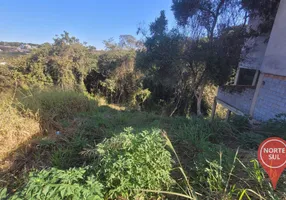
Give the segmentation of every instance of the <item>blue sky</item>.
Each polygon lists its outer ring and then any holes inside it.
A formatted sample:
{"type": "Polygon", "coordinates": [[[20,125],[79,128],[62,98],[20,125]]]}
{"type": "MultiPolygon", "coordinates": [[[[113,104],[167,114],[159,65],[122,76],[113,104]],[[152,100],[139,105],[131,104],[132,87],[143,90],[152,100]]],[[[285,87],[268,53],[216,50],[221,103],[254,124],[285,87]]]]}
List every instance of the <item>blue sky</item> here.
{"type": "Polygon", "coordinates": [[[136,36],[137,27],[140,23],[144,23],[146,27],[158,16],[161,10],[165,10],[169,23],[170,27],[175,26],[175,22],[172,11],[170,9],[173,0],[68,0],[1,0],[0,11],[0,41],[8,41],[31,42],[36,43],[51,42],[54,36],[61,33],[65,30],[82,41],[88,42],[88,44],[93,45],[100,49],[104,48],[102,41],[111,38],[118,39],[119,35],[128,34],[136,36]]]}

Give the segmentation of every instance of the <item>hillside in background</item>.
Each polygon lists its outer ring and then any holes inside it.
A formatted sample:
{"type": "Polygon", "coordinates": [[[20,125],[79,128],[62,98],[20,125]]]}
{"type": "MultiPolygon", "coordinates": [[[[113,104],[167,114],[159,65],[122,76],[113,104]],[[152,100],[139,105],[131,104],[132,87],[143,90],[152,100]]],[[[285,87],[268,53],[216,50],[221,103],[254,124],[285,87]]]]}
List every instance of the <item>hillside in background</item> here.
{"type": "Polygon", "coordinates": [[[25,55],[29,53],[34,49],[38,48],[41,45],[37,44],[30,43],[14,42],[10,42],[0,41],[0,60],[2,60],[2,62],[12,57],[16,57],[21,55],[25,55]]]}

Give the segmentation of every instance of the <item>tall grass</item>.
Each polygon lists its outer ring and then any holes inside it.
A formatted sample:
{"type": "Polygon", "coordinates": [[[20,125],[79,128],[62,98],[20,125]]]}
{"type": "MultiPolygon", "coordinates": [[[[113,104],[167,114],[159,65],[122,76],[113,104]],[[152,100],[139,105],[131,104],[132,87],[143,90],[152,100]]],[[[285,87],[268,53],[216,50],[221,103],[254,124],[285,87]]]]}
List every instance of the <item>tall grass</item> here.
{"type": "MultiPolygon", "coordinates": [[[[3,159],[23,144],[29,141],[34,136],[43,133],[47,134],[51,133],[55,134],[55,130],[60,130],[61,126],[59,122],[62,119],[69,119],[74,117],[77,113],[84,112],[88,112],[94,110],[97,106],[96,101],[83,94],[72,91],[62,91],[53,89],[55,90],[37,91],[32,91],[28,90],[26,91],[16,90],[14,94],[1,98],[0,103],[0,160],[6,163],[3,159]]],[[[6,167],[1,164],[1,168],[6,167]]]]}
{"type": "Polygon", "coordinates": [[[89,112],[93,110],[97,107],[97,102],[89,96],[73,91],[65,91],[56,89],[50,90],[43,91],[27,91],[24,93],[19,94],[19,102],[21,102],[21,110],[30,110],[34,113],[38,112],[42,129],[46,133],[54,132],[56,130],[61,130],[61,126],[59,122],[61,119],[69,120],[75,117],[78,113],[85,112],[89,112]]]}
{"type": "Polygon", "coordinates": [[[87,112],[93,110],[97,105],[96,101],[93,100],[81,93],[73,91],[49,90],[45,91],[35,91],[37,92],[28,91],[25,95],[23,92],[19,99],[22,104],[25,110],[29,109],[35,112],[39,111],[40,115],[44,117],[49,117],[53,119],[57,119],[68,118],[79,112],[87,112]]]}
{"type": "MultiPolygon", "coordinates": [[[[0,104],[0,161],[10,154],[9,153],[15,150],[22,144],[26,142],[30,139],[36,134],[40,133],[40,126],[38,118],[37,112],[33,113],[28,111],[24,112],[20,112],[13,104],[13,100],[10,98],[2,98],[0,104]]],[[[5,164],[9,163],[2,163],[1,168],[5,167],[5,164]]]]}

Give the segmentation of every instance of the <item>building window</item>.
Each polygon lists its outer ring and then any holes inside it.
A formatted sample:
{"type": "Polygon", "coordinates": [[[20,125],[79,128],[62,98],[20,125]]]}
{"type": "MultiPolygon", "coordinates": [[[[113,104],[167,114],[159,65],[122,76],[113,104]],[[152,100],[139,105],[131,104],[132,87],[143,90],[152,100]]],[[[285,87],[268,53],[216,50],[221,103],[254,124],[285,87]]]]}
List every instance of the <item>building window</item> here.
{"type": "Polygon", "coordinates": [[[257,81],[257,77],[256,73],[257,73],[255,69],[250,69],[240,68],[238,80],[237,85],[250,85],[255,86],[257,81]]]}

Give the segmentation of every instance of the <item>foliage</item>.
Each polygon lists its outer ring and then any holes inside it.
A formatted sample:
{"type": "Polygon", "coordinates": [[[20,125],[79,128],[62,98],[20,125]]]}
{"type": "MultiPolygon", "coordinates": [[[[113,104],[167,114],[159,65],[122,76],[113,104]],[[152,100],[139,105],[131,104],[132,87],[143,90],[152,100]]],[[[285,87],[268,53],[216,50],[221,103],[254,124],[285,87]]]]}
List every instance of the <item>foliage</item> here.
{"type": "MultiPolygon", "coordinates": [[[[146,100],[146,97],[148,97],[148,89],[143,90],[142,85],[142,80],[143,74],[135,68],[134,58],[135,60],[135,53],[134,49],[125,47],[120,47],[108,51],[99,55],[98,60],[98,69],[90,72],[85,79],[85,84],[87,88],[88,92],[101,95],[105,97],[111,103],[123,104],[132,106],[136,106],[146,100]],[[142,97],[143,94],[147,94],[145,95],[142,97]]],[[[125,38],[124,45],[129,45],[130,41],[125,38]]]]}
{"type": "Polygon", "coordinates": [[[208,38],[213,39],[215,35],[218,31],[220,26],[224,24],[226,26],[233,26],[243,18],[240,13],[244,11],[240,9],[239,1],[231,0],[219,0],[211,1],[207,0],[203,1],[189,0],[173,0],[172,10],[177,21],[181,25],[185,26],[190,23],[192,28],[196,29],[201,28],[206,30],[193,30],[196,31],[201,31],[197,34],[205,34],[206,32],[208,38]]]}
{"type": "Polygon", "coordinates": [[[74,37],[70,37],[68,32],[64,32],[64,33],[56,37],[53,44],[45,43],[39,48],[35,50],[30,54],[26,56],[15,59],[10,64],[15,68],[16,72],[21,73],[26,79],[29,85],[34,85],[40,83],[47,85],[53,85],[61,87],[63,89],[72,89],[80,91],[84,90],[83,80],[89,70],[96,67],[96,55],[92,54],[92,49],[90,49],[79,42],[79,40],[74,37]]]}
{"type": "Polygon", "coordinates": [[[226,1],[222,0],[216,1],[202,1],[174,0],[172,7],[177,22],[182,26],[190,25],[192,33],[192,40],[188,46],[186,56],[187,63],[190,69],[191,83],[191,87],[197,102],[197,114],[201,116],[201,103],[206,85],[213,84],[223,84],[228,80],[230,75],[237,66],[240,58],[240,51],[244,41],[244,26],[239,24],[243,21],[240,16],[241,11],[237,7],[237,1],[226,1]],[[230,41],[232,41],[233,45],[229,45],[230,41]]]}
{"type": "Polygon", "coordinates": [[[98,160],[98,164],[96,167],[98,170],[98,176],[109,192],[108,191],[109,196],[114,197],[119,196],[126,197],[136,194],[136,189],[157,189],[159,190],[163,188],[170,187],[173,181],[170,175],[170,170],[172,169],[171,162],[171,155],[164,147],[164,141],[160,135],[160,130],[153,130],[152,132],[144,131],[138,134],[133,134],[131,129],[129,127],[125,132],[104,141],[97,145],[98,160]]]}
{"type": "Polygon", "coordinates": [[[285,196],[285,191],[281,191],[281,198],[279,195],[280,191],[275,193],[272,187],[270,182],[268,182],[265,176],[266,175],[264,171],[260,165],[257,159],[254,159],[250,160],[250,165],[248,166],[244,165],[238,158],[238,160],[243,168],[241,169],[245,171],[246,171],[249,178],[253,181],[252,184],[256,184],[256,193],[254,190],[250,189],[245,190],[241,192],[241,194],[240,198],[242,199],[243,196],[247,196],[249,200],[250,198],[248,194],[251,193],[256,194],[254,195],[260,196],[260,199],[264,199],[265,196],[268,199],[276,200],[281,199],[285,196]]]}
{"type": "Polygon", "coordinates": [[[14,194],[10,199],[85,199],[85,200],[89,199],[100,200],[104,198],[102,192],[103,186],[92,175],[88,175],[88,168],[75,168],[64,171],[54,168],[46,170],[42,170],[38,172],[32,172],[30,173],[28,182],[24,188],[14,194]]]}
{"type": "Polygon", "coordinates": [[[71,167],[78,167],[82,166],[85,161],[86,163],[86,160],[80,156],[80,152],[89,144],[88,138],[84,137],[80,134],[76,135],[75,135],[71,138],[63,136],[60,138],[65,142],[61,142],[63,143],[57,145],[51,153],[51,162],[52,166],[57,168],[60,169],[68,169],[71,167]]]}
{"type": "Polygon", "coordinates": [[[258,16],[262,19],[262,23],[259,25],[258,30],[258,34],[265,33],[269,33],[272,29],[273,24],[275,19],[276,14],[279,6],[280,0],[242,0],[241,3],[242,3],[242,7],[246,9],[250,14],[252,17],[256,17],[258,16]]]}
{"type": "Polygon", "coordinates": [[[0,188],[0,199],[6,199],[7,197],[7,188],[0,188]]]}
{"type": "Polygon", "coordinates": [[[48,167],[54,167],[65,169],[89,165],[93,167],[87,172],[86,176],[95,175],[97,180],[104,186],[114,183],[112,187],[104,187],[102,193],[108,198],[112,191],[115,198],[126,198],[133,199],[137,197],[146,198],[160,198],[155,194],[163,194],[164,196],[175,195],[200,199],[208,198],[219,199],[232,199],[247,198],[247,194],[251,198],[272,199],[285,196],[283,185],[285,177],[280,178],[277,191],[272,190],[264,172],[259,166],[254,169],[253,163],[248,162],[256,157],[256,151],[250,150],[247,141],[241,139],[236,127],[224,121],[216,120],[211,123],[206,119],[195,117],[186,118],[177,116],[172,118],[145,112],[129,111],[118,111],[105,105],[86,112],[77,114],[76,118],[70,119],[66,118],[59,120],[59,124],[67,124],[58,136],[54,132],[38,142],[34,141],[34,147],[25,154],[19,152],[18,162],[23,161],[14,166],[18,171],[12,173],[14,177],[9,185],[6,179],[1,176],[1,183],[8,188],[8,196],[15,189],[20,193],[23,184],[27,181],[24,176],[20,176],[19,172],[25,174],[33,168],[40,169],[48,167]],[[166,151],[164,147],[172,151],[166,153],[168,160],[171,152],[173,159],[171,174],[163,171],[177,182],[168,188],[161,176],[160,188],[137,185],[147,182],[146,178],[150,176],[157,177],[158,166],[166,167],[167,158],[157,164],[157,149],[166,151]],[[123,128],[132,126],[134,129],[133,133],[122,133],[123,128]],[[241,147],[234,165],[235,151],[236,145],[241,147]],[[167,133],[158,129],[166,130],[169,138],[161,138],[159,133],[167,133]],[[115,188],[123,189],[124,185],[126,189],[124,194],[120,194],[115,188]],[[111,177],[116,173],[123,182],[116,182],[116,177],[111,177]],[[104,155],[98,152],[99,147],[97,145],[101,146],[105,151],[104,155]],[[132,191],[128,190],[130,184],[137,186],[132,191]],[[161,148],[155,148],[148,146],[155,143],[161,148]],[[124,166],[135,166],[127,171],[124,166]],[[152,164],[146,165],[148,156],[152,164]],[[146,150],[139,151],[142,145],[146,150]],[[149,132],[143,138],[143,132],[149,132]],[[237,163],[238,159],[242,159],[241,163],[237,163]],[[137,151],[141,156],[135,155],[137,151]],[[21,172],[22,165],[25,170],[21,172]],[[106,168],[109,173],[104,173],[106,168]],[[137,169],[143,169],[142,173],[137,169]],[[126,145],[124,149],[121,145],[126,145]],[[106,167],[101,167],[104,163],[106,167]],[[108,179],[112,182],[107,183],[108,179]],[[114,136],[110,139],[104,139],[114,136]]]}
{"type": "Polygon", "coordinates": [[[230,157],[228,154],[224,154],[221,150],[220,152],[217,152],[219,156],[219,158],[218,159],[206,160],[206,164],[208,164],[203,168],[197,168],[198,170],[198,175],[202,169],[204,170],[203,174],[200,175],[200,182],[202,183],[206,182],[207,183],[207,187],[209,191],[202,191],[210,194],[207,195],[216,197],[220,196],[222,199],[225,198],[231,198],[236,195],[237,195],[238,191],[236,190],[236,186],[235,184],[231,185],[230,181],[231,181],[234,169],[235,169],[238,154],[237,150],[235,155],[230,157]],[[223,159],[223,155],[224,156],[228,157],[223,159]]]}
{"type": "MultiPolygon", "coordinates": [[[[145,87],[150,89],[155,103],[159,104],[160,101],[164,101],[169,107],[170,117],[175,113],[181,114],[189,116],[191,111],[195,110],[198,115],[204,114],[201,109],[205,88],[209,85],[219,85],[227,82],[237,66],[239,61],[241,48],[244,42],[244,34],[245,30],[243,26],[234,26],[229,24],[221,26],[217,30],[214,36],[214,30],[206,37],[202,35],[196,38],[191,37],[177,29],[167,30],[167,20],[163,11],[160,15],[150,26],[150,34],[145,36],[145,42],[146,50],[138,53],[136,66],[142,70],[147,76],[144,81],[145,87]],[[193,109],[194,104],[197,108],[193,109]],[[192,101],[197,100],[195,104],[192,101]]],[[[213,23],[214,26],[218,26],[216,21],[214,22],[210,19],[206,19],[213,23]]],[[[209,4],[210,7],[215,6],[214,4],[209,4]]],[[[208,26],[204,27],[208,30],[208,26]]],[[[177,14],[182,11],[179,10],[177,14]]],[[[229,6],[228,4],[223,7],[229,6]]]]}
{"type": "Polygon", "coordinates": [[[0,66],[0,94],[5,94],[3,93],[9,94],[7,93],[13,92],[14,88],[13,87],[15,84],[15,80],[14,82],[13,76],[11,72],[12,71],[8,69],[8,68],[4,66],[0,66]]]}

